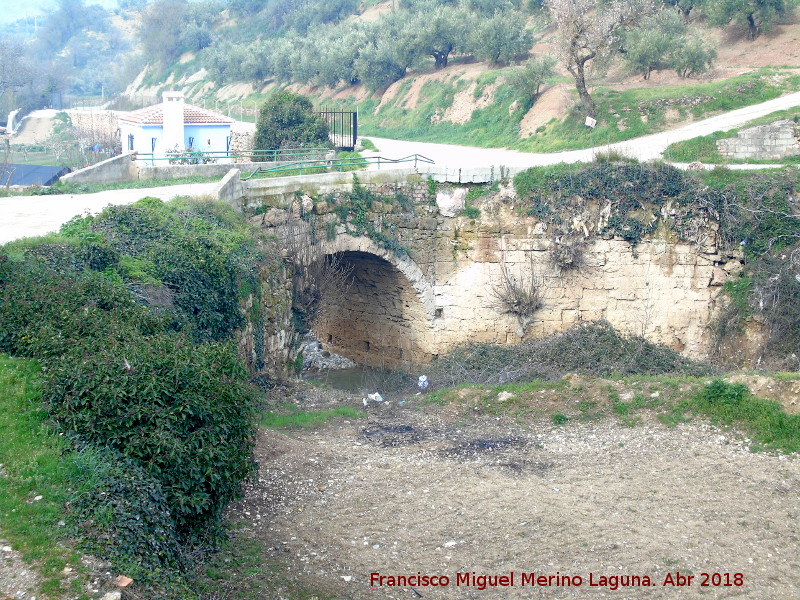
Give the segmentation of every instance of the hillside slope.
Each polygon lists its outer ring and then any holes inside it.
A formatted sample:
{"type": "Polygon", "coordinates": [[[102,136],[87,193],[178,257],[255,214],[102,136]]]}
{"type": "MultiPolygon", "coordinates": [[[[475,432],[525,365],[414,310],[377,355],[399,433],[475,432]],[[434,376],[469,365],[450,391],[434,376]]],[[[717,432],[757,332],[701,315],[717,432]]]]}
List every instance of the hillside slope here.
{"type": "MultiPolygon", "coordinates": [[[[288,87],[314,98],[315,103],[359,110],[362,133],[381,136],[494,147],[506,146],[529,151],[549,151],[585,147],[599,143],[618,141],[677,126],[719,112],[763,101],[800,88],[796,76],[800,71],[800,16],[796,11],[773,29],[750,42],[744,32],[732,26],[724,30],[708,27],[701,16],[690,25],[717,46],[718,59],[712,69],[698,78],[682,78],[670,70],[655,70],[647,81],[640,75],[631,75],[625,66],[616,62],[608,72],[589,81],[600,106],[600,126],[588,137],[580,118],[567,119],[578,98],[572,80],[560,65],[555,79],[545,88],[532,106],[507,84],[509,72],[517,67],[497,67],[469,56],[454,56],[446,68],[435,70],[432,64],[410,68],[406,76],[376,93],[361,85],[334,88],[294,83],[288,87]]],[[[186,54],[161,77],[149,66],[126,91],[128,95],[157,98],[163,90],[179,88],[197,103],[220,103],[231,116],[254,119],[257,107],[276,87],[286,85],[271,79],[222,84],[213,79],[195,54],[186,54]]],[[[554,27],[531,24],[537,31],[530,54],[555,56],[554,27]]],[[[392,0],[385,0],[366,9],[352,20],[374,22],[391,14],[392,0]]]]}

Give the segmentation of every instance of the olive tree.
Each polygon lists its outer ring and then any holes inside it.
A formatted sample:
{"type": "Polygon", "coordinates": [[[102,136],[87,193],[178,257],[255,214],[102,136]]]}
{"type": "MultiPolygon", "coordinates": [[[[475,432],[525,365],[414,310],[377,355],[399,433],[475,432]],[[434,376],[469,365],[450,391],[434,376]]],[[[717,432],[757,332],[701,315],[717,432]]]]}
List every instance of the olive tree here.
{"type": "Polygon", "coordinates": [[[645,18],[638,27],[629,31],[624,40],[624,59],[634,72],[640,73],[648,80],[653,70],[672,68],[682,77],[696,76],[708,70],[716,58],[716,50],[702,39],[696,32],[689,33],[689,29],[677,11],[661,10],[655,15],[645,18]]]}
{"type": "Polygon", "coordinates": [[[367,24],[366,30],[368,34],[365,45],[360,48],[358,57],[354,62],[354,66],[358,79],[372,90],[378,90],[387,87],[404,76],[414,60],[415,52],[408,39],[409,31],[407,24],[409,20],[409,14],[398,11],[377,22],[367,24]]]}
{"type": "Polygon", "coordinates": [[[480,17],[474,17],[478,23],[471,32],[470,39],[471,50],[477,59],[489,61],[493,65],[507,64],[527,58],[532,44],[532,36],[530,31],[526,28],[524,16],[514,11],[497,11],[490,18],[480,17]]]}
{"type": "Polygon", "coordinates": [[[521,67],[513,69],[507,77],[508,84],[518,93],[524,97],[527,102],[534,103],[539,95],[541,86],[549,81],[555,74],[554,67],[556,63],[555,59],[549,56],[537,56],[531,58],[521,67]]]}
{"type": "Polygon", "coordinates": [[[755,39],[761,32],[770,30],[779,19],[789,13],[792,9],[786,0],[713,0],[709,8],[712,23],[721,26],[725,26],[732,22],[747,27],[748,35],[751,40],[755,39]]]}
{"type": "Polygon", "coordinates": [[[466,47],[466,40],[472,19],[470,13],[460,7],[451,5],[438,5],[426,10],[422,10],[414,14],[405,27],[408,42],[415,53],[422,56],[429,56],[433,58],[436,70],[447,67],[451,53],[464,51],[466,47]]]}
{"type": "Polygon", "coordinates": [[[587,70],[594,59],[607,58],[619,50],[622,37],[626,31],[636,25],[643,18],[655,12],[656,6],[652,0],[615,0],[608,2],[601,0],[547,0],[547,5],[552,16],[557,33],[558,52],[561,61],[574,80],[585,113],[590,116],[596,116],[596,107],[587,87],[587,70]]]}
{"type": "Polygon", "coordinates": [[[674,53],[680,45],[688,29],[677,11],[661,10],[656,14],[646,18],[642,21],[641,26],[627,32],[624,39],[624,60],[634,72],[641,73],[645,80],[649,79],[652,71],[669,67],[674,53]]]}
{"type": "Polygon", "coordinates": [[[693,77],[701,74],[709,70],[717,56],[716,49],[705,42],[699,34],[695,33],[684,38],[673,54],[670,66],[682,77],[693,77]]]}

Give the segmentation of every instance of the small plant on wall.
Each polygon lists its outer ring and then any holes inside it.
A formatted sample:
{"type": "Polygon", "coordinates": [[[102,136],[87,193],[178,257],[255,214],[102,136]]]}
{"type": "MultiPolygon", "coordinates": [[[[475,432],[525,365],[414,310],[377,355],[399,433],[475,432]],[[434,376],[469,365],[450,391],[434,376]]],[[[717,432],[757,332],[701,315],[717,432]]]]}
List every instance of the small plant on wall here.
{"type": "Polygon", "coordinates": [[[533,322],[535,313],[544,306],[543,287],[543,281],[537,276],[532,258],[528,256],[527,265],[520,267],[518,274],[514,273],[504,259],[500,263],[501,273],[499,281],[493,284],[491,292],[497,309],[506,314],[511,314],[517,319],[518,325],[517,336],[523,338],[529,326],[533,322]]]}
{"type": "Polygon", "coordinates": [[[584,237],[580,235],[558,235],[553,238],[550,255],[550,259],[553,265],[560,274],[572,271],[580,271],[585,263],[585,254],[586,241],[584,237]]]}

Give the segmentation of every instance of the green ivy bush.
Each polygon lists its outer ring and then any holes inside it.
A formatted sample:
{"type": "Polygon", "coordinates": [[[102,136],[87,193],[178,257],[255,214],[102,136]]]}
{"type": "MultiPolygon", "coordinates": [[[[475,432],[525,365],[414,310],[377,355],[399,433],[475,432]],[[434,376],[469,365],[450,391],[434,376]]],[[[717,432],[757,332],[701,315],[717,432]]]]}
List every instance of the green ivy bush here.
{"type": "Polygon", "coordinates": [[[553,167],[528,169],[514,177],[515,188],[524,201],[526,214],[560,224],[569,222],[574,213],[581,212],[586,201],[611,202],[611,215],[600,235],[621,237],[634,246],[655,229],[662,218],[659,209],[669,203],[676,212],[669,225],[679,233],[688,235],[693,228],[691,224],[696,218],[718,220],[726,208],[729,195],[719,190],[709,189],[676,168],[663,164],[624,164],[609,162],[601,162],[593,164],[576,166],[560,165],[553,167]]]}
{"type": "MultiPolygon", "coordinates": [[[[258,260],[264,258],[243,218],[226,207],[209,203],[174,202],[167,205],[156,199],[146,199],[127,207],[109,207],[97,217],[77,217],[40,245],[29,239],[0,246],[0,351],[42,359],[46,384],[43,396],[56,427],[92,458],[102,476],[97,493],[88,488],[73,502],[88,542],[107,548],[102,555],[130,572],[131,564],[140,570],[142,583],[180,579],[187,545],[215,528],[226,505],[239,494],[241,481],[253,472],[252,450],[257,402],[232,336],[243,320],[239,293],[261,294],[258,260]]],[[[173,597],[165,592],[152,593],[148,597],[173,597]]]]}
{"type": "Polygon", "coordinates": [[[59,271],[60,267],[41,257],[56,254],[58,265],[64,262],[78,262],[75,258],[61,260],[66,252],[65,247],[58,248],[42,246],[22,261],[12,261],[5,255],[0,255],[0,349],[13,355],[42,358],[51,358],[68,355],[76,357],[93,352],[99,345],[123,343],[134,331],[144,335],[153,334],[167,327],[169,320],[137,303],[126,289],[102,274],[94,271],[74,269],[59,271]]]}
{"type": "Polygon", "coordinates": [[[86,549],[96,555],[105,557],[116,565],[124,566],[124,573],[138,582],[144,580],[143,587],[150,597],[170,597],[169,589],[185,587],[178,574],[189,566],[184,545],[175,530],[169,504],[158,481],[150,475],[137,463],[118,451],[102,446],[80,444],[81,448],[72,459],[76,474],[72,482],[75,487],[69,499],[71,522],[77,535],[86,541],[86,549]]]}
{"type": "Polygon", "coordinates": [[[49,366],[44,397],[61,430],[78,435],[93,444],[110,446],[142,465],[145,471],[160,482],[178,531],[183,534],[201,530],[217,520],[228,501],[237,495],[241,481],[252,472],[253,426],[257,401],[246,383],[246,373],[233,347],[218,343],[194,344],[183,334],[171,332],[152,336],[131,335],[126,341],[104,345],[78,362],[68,355],[49,366]]]}

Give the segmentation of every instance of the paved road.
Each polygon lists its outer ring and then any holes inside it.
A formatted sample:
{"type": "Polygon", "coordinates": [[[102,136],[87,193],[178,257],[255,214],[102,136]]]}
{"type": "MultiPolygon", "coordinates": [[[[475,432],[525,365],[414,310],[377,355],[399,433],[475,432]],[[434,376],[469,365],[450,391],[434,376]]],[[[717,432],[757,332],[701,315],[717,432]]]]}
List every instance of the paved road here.
{"type": "MultiPolygon", "coordinates": [[[[524,153],[505,149],[491,149],[452,145],[402,141],[370,137],[379,149],[379,155],[391,158],[399,158],[416,153],[429,157],[439,166],[454,168],[499,166],[518,167],[540,166],[565,162],[592,161],[596,152],[614,149],[643,161],[662,157],[666,147],[675,142],[737,127],[755,118],[777,111],[800,105],[800,91],[759,104],[733,111],[668,131],[596,148],[545,154],[524,153]]],[[[56,230],[73,216],[87,212],[96,213],[109,204],[129,204],[144,196],[154,196],[167,200],[178,195],[201,195],[211,193],[217,184],[207,183],[144,189],[120,190],[82,195],[36,196],[20,196],[0,198],[0,243],[23,237],[39,235],[56,230]]],[[[742,168],[764,168],[765,165],[741,165],[742,168]]]]}
{"type": "Polygon", "coordinates": [[[177,196],[189,195],[194,196],[213,193],[217,183],[206,183],[202,184],[189,184],[142,189],[128,189],[86,194],[38,196],[12,196],[0,198],[0,244],[19,238],[42,235],[55,230],[76,215],[88,212],[96,214],[109,204],[125,205],[130,204],[145,196],[151,196],[167,200],[177,196]]]}
{"type": "Polygon", "coordinates": [[[800,105],[800,91],[770,101],[736,110],[686,125],[676,129],[599,147],[587,149],[544,154],[526,153],[503,149],[491,149],[419,142],[408,142],[368,136],[377,146],[379,155],[391,158],[399,158],[417,153],[432,159],[437,165],[452,168],[486,167],[491,166],[525,167],[555,164],[562,162],[590,162],[597,152],[611,149],[618,150],[625,155],[643,161],[662,158],[664,150],[672,143],[738,127],[751,120],[775,111],[787,109],[800,105]]]}

